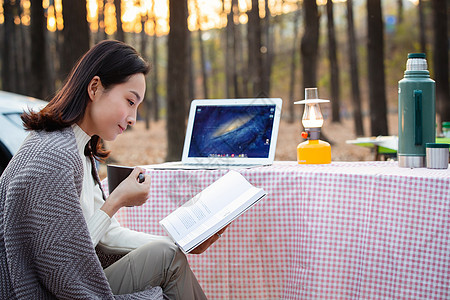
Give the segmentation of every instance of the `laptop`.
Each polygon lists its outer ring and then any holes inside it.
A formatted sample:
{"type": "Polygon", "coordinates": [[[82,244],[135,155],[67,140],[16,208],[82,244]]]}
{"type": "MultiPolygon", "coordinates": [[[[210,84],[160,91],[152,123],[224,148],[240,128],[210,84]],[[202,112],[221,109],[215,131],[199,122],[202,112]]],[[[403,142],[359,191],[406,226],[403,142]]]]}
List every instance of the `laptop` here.
{"type": "Polygon", "coordinates": [[[208,169],[231,168],[243,168],[268,165],[272,164],[274,160],[282,105],[282,100],[278,98],[253,98],[249,99],[204,99],[192,100],[189,115],[181,161],[152,165],[142,166],[151,169],[208,169]]]}

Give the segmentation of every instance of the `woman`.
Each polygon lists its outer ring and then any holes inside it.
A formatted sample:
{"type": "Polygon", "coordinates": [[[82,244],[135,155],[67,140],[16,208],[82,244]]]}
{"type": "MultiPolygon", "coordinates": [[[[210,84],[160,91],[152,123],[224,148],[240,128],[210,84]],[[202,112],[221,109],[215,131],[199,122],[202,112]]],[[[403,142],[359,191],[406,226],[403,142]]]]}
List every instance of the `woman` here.
{"type": "MultiPolygon", "coordinates": [[[[102,41],[87,52],[73,69],[63,87],[44,109],[37,113],[29,111],[21,116],[25,126],[31,132],[0,178],[0,299],[62,298],[66,299],[112,298],[114,294],[127,294],[142,291],[134,296],[147,299],[158,291],[156,286],[161,287],[169,299],[207,299],[190,268],[184,254],[166,237],[156,236],[132,231],[121,227],[113,216],[120,207],[142,205],[148,197],[150,185],[149,175],[141,184],[137,179],[143,169],[137,168],[105,200],[99,184],[97,172],[94,166],[94,158],[103,159],[109,155],[101,147],[101,139],[112,141],[128,127],[135,124],[138,105],[142,103],[145,91],[145,76],[149,70],[148,64],[129,45],[116,41],[102,41]],[[108,254],[128,254],[103,270],[97,258],[94,247],[108,254]]],[[[219,237],[219,233],[195,249],[194,253],[201,253],[219,237]]]]}

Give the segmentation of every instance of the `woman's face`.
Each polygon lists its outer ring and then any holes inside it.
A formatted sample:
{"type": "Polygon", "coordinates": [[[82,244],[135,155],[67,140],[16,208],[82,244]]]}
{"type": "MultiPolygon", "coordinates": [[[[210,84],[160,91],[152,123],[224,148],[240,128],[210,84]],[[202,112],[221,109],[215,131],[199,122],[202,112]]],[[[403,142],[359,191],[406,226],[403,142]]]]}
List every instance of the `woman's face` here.
{"type": "Polygon", "coordinates": [[[133,126],[136,122],[137,108],[142,101],[145,93],[145,76],[141,73],[130,76],[129,80],[121,84],[118,84],[107,90],[104,89],[99,78],[96,75],[89,86],[88,91],[91,101],[87,104],[85,116],[79,125],[88,135],[97,135],[107,141],[112,141],[127,128],[127,125],[133,126]]]}

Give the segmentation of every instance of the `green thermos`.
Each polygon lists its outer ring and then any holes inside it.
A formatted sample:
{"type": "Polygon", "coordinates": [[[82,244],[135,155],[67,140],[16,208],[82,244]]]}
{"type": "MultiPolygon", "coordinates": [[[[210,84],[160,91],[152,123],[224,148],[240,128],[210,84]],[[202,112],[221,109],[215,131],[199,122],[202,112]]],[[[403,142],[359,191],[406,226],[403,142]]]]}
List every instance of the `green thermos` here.
{"type": "Polygon", "coordinates": [[[398,86],[398,122],[399,126],[398,133],[398,161],[400,167],[416,168],[425,167],[426,159],[426,143],[435,143],[435,82],[430,77],[427,67],[426,57],[424,53],[409,53],[404,78],[399,81],[398,86]]]}

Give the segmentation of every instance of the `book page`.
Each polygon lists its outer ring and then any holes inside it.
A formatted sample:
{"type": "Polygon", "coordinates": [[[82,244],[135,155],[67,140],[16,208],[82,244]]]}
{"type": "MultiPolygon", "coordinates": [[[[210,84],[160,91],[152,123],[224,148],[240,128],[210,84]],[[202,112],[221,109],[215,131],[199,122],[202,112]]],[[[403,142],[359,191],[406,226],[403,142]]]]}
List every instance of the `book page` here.
{"type": "Polygon", "coordinates": [[[188,241],[195,237],[200,232],[204,232],[205,228],[209,228],[219,220],[223,219],[227,214],[243,206],[243,203],[247,202],[256,192],[263,191],[252,186],[242,175],[235,171],[230,171],[182,206],[161,221],[160,223],[174,240],[179,242],[181,240],[188,241]],[[197,229],[201,223],[203,228],[197,229]]]}
{"type": "Polygon", "coordinates": [[[178,241],[179,246],[186,250],[188,250],[195,247],[222,228],[235,219],[243,213],[255,203],[262,198],[265,194],[262,190],[252,187],[234,201],[229,204],[215,214],[213,218],[211,218],[200,224],[178,241]]]}

